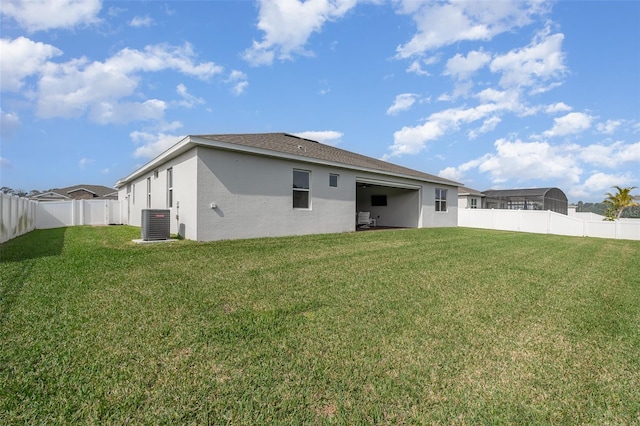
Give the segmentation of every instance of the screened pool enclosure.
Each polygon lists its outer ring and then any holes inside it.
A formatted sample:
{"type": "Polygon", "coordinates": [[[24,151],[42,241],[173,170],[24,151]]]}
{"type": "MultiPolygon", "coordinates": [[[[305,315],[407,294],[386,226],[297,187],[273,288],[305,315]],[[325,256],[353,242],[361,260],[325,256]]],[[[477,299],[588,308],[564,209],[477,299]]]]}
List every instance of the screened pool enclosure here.
{"type": "Polygon", "coordinates": [[[496,190],[490,190],[484,191],[483,208],[490,209],[549,210],[566,215],[568,211],[568,201],[566,196],[563,191],[557,188],[530,188],[528,189],[496,190]]]}

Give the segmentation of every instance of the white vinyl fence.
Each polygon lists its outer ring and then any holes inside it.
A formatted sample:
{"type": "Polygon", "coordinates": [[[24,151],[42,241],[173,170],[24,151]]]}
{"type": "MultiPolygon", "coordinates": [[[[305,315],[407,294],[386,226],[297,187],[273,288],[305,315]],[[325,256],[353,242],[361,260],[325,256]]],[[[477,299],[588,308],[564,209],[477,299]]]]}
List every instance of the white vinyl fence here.
{"type": "Polygon", "coordinates": [[[62,227],[85,225],[99,225],[122,224],[123,215],[121,209],[121,203],[116,200],[76,200],[39,202],[20,197],[1,194],[0,205],[2,214],[0,225],[0,244],[4,242],[35,229],[46,229],[62,227]]]}
{"type": "Polygon", "coordinates": [[[0,244],[4,242],[33,230],[36,228],[37,206],[38,202],[21,197],[0,193],[0,209],[1,213],[0,220],[0,244]]]}
{"type": "Polygon", "coordinates": [[[37,208],[37,229],[47,229],[61,227],[88,225],[97,225],[122,224],[120,202],[116,200],[71,200],[69,201],[55,201],[39,202],[37,208]]]}
{"type": "Polygon", "coordinates": [[[640,240],[640,219],[631,219],[611,221],[595,220],[586,220],[581,218],[568,216],[550,211],[479,209],[458,209],[458,226],[466,227],[536,233],[572,236],[579,236],[618,239],[640,240]]]}

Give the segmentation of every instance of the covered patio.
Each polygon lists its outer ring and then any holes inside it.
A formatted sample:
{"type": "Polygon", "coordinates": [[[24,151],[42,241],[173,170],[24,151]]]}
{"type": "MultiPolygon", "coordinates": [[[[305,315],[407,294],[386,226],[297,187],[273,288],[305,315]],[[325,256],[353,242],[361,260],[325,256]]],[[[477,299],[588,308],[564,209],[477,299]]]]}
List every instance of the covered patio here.
{"type": "MultiPolygon", "coordinates": [[[[358,179],[356,183],[356,220],[358,212],[370,212],[370,217],[374,222],[370,224],[368,229],[417,228],[420,214],[420,188],[399,185],[394,183],[358,179]]],[[[366,230],[368,228],[356,225],[356,230],[366,230]]]]}

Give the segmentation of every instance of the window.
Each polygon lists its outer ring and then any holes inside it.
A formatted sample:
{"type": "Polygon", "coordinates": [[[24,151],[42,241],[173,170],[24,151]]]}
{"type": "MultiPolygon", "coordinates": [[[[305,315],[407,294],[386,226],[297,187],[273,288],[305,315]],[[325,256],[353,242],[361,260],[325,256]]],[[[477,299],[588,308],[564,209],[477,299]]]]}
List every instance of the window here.
{"type": "Polygon", "coordinates": [[[135,204],[135,196],[136,192],[135,188],[135,184],[136,183],[132,184],[132,204],[135,204]]]}
{"type": "Polygon", "coordinates": [[[329,177],[329,186],[332,187],[338,187],[338,174],[330,174],[329,177]]]}
{"type": "Polygon", "coordinates": [[[169,208],[173,206],[173,170],[174,169],[171,168],[167,169],[167,207],[170,207],[169,208]]]}
{"type": "Polygon", "coordinates": [[[310,206],[310,172],[301,170],[293,170],[293,209],[308,209],[310,206]]]}
{"type": "Polygon", "coordinates": [[[150,177],[148,178],[147,179],[147,208],[151,208],[151,177],[150,177]]]}
{"type": "Polygon", "coordinates": [[[470,208],[475,209],[477,209],[477,199],[475,198],[471,198],[470,201],[470,208]]]}
{"type": "Polygon", "coordinates": [[[446,212],[447,210],[447,190],[445,189],[436,188],[435,191],[435,211],[446,212]]]}

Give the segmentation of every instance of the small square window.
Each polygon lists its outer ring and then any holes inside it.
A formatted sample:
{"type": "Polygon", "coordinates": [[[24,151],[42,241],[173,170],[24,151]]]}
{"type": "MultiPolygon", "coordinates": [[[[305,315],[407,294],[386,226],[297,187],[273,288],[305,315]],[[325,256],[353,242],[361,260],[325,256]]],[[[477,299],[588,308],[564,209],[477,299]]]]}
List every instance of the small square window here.
{"type": "Polygon", "coordinates": [[[338,174],[330,174],[329,177],[329,186],[332,187],[338,187],[338,174]]]}

